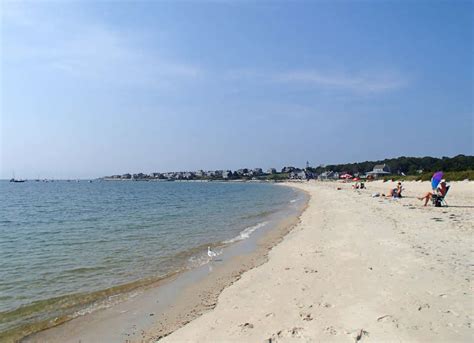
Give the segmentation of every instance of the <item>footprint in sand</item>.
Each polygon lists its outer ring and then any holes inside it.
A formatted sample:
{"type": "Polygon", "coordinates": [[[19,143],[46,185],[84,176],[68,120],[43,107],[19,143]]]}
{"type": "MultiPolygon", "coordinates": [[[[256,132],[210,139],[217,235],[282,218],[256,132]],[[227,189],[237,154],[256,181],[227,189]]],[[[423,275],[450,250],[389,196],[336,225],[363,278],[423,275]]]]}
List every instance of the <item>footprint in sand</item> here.
{"type": "Polygon", "coordinates": [[[295,328],[285,330],[281,330],[274,334],[269,338],[265,340],[265,343],[279,342],[279,339],[292,338],[301,338],[303,333],[304,329],[300,327],[293,327],[295,328]]]}
{"type": "Polygon", "coordinates": [[[326,333],[334,336],[337,335],[338,332],[337,331],[333,326],[328,326],[330,327],[326,327],[324,330],[326,333]]]}
{"type": "Polygon", "coordinates": [[[319,305],[318,303],[319,307],[329,308],[333,308],[335,306],[329,303],[319,303],[319,305]]]}
{"type": "Polygon", "coordinates": [[[287,330],[290,335],[294,338],[298,338],[302,336],[302,333],[304,329],[300,327],[295,327],[290,330],[287,330]]]}
{"type": "Polygon", "coordinates": [[[449,309],[445,311],[442,311],[447,314],[451,314],[455,316],[455,317],[459,317],[459,314],[456,312],[452,310],[449,309]]]}
{"type": "Polygon", "coordinates": [[[247,323],[249,322],[242,324],[239,325],[239,327],[241,327],[243,331],[246,331],[248,329],[253,329],[254,327],[255,326],[251,323],[247,323]]]}
{"type": "Polygon", "coordinates": [[[359,330],[358,330],[354,336],[353,334],[354,341],[356,342],[360,342],[364,337],[369,336],[369,332],[363,329],[359,330]]]}
{"type": "Polygon", "coordinates": [[[312,321],[313,319],[312,315],[309,313],[300,313],[300,318],[301,316],[302,320],[307,321],[312,321]]]}
{"type": "Polygon", "coordinates": [[[391,315],[385,315],[381,316],[377,318],[377,322],[383,322],[390,321],[392,317],[391,315]]]}
{"type": "Polygon", "coordinates": [[[319,272],[317,270],[305,267],[304,270],[305,273],[315,273],[319,272]]]}
{"type": "Polygon", "coordinates": [[[430,307],[430,305],[426,303],[424,304],[423,304],[418,307],[418,311],[420,311],[424,309],[429,309],[430,307]]]}
{"type": "Polygon", "coordinates": [[[377,317],[377,322],[381,323],[382,325],[386,324],[390,324],[398,328],[400,327],[399,320],[391,315],[385,315],[378,318],[377,317]]]}

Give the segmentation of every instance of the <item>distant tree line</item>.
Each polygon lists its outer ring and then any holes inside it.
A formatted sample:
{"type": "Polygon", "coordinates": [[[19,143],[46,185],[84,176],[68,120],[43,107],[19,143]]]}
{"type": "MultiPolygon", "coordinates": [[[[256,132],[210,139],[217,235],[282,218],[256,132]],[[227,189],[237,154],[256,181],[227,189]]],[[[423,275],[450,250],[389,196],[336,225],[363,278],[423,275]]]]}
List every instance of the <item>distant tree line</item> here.
{"type": "Polygon", "coordinates": [[[413,175],[441,170],[445,172],[456,172],[470,170],[474,170],[474,156],[458,155],[454,157],[444,157],[440,158],[428,157],[406,157],[404,156],[396,158],[372,161],[321,166],[317,167],[309,168],[309,170],[317,174],[327,171],[355,173],[365,173],[372,170],[375,165],[385,164],[389,166],[393,174],[398,174],[402,173],[408,175],[413,175]]]}

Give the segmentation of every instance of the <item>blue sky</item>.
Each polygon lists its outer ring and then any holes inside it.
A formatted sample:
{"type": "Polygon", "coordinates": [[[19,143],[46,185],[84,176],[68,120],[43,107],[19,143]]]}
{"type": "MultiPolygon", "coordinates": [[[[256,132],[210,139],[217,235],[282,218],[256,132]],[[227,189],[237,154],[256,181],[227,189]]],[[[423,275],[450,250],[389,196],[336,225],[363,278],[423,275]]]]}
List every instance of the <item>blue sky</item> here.
{"type": "Polygon", "coordinates": [[[369,160],[400,156],[449,156],[473,153],[473,2],[401,1],[306,1],[290,2],[210,1],[170,2],[140,1],[14,2],[2,1],[1,6],[1,177],[46,177],[65,178],[102,176],[115,173],[253,167],[303,166],[308,159],[312,165],[369,160]]]}

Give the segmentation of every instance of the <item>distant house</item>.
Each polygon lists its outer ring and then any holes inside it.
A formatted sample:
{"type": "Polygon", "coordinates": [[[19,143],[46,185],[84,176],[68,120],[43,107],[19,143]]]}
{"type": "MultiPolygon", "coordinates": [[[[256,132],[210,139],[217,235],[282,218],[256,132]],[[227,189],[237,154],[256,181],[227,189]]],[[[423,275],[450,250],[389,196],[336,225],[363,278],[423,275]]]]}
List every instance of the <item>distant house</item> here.
{"type": "Polygon", "coordinates": [[[304,170],[296,169],[289,173],[289,178],[292,179],[300,179],[302,180],[310,178],[310,174],[304,170]]]}
{"type": "Polygon", "coordinates": [[[296,168],[291,166],[287,166],[283,168],[282,168],[281,172],[284,173],[290,173],[295,170],[296,170],[296,168]]]}
{"type": "Polygon", "coordinates": [[[276,174],[277,172],[275,168],[270,168],[267,170],[267,174],[276,174]]]}
{"type": "Polygon", "coordinates": [[[322,173],[321,173],[319,177],[319,179],[324,180],[330,180],[339,179],[339,173],[337,172],[330,171],[326,171],[322,173]]]}
{"type": "Polygon", "coordinates": [[[377,177],[391,174],[391,172],[390,167],[385,164],[381,164],[379,165],[375,165],[372,171],[367,173],[367,176],[370,176],[377,177]]]}
{"type": "Polygon", "coordinates": [[[183,172],[181,175],[182,178],[187,179],[191,179],[193,178],[195,174],[191,172],[183,172]]]}
{"type": "Polygon", "coordinates": [[[163,173],[162,176],[167,179],[174,179],[176,177],[175,173],[171,172],[165,172],[167,173],[163,173]]]}
{"type": "Polygon", "coordinates": [[[263,172],[262,168],[254,168],[253,171],[253,175],[254,175],[258,176],[263,174],[263,172]]]}
{"type": "Polygon", "coordinates": [[[133,177],[131,177],[135,180],[140,180],[148,178],[146,177],[148,176],[143,173],[139,173],[137,174],[133,174],[133,177]]]}
{"type": "Polygon", "coordinates": [[[222,177],[223,179],[227,179],[232,176],[232,171],[230,170],[224,170],[222,173],[222,177]]]}
{"type": "Polygon", "coordinates": [[[240,176],[243,176],[248,174],[248,169],[246,168],[242,168],[244,169],[239,169],[235,172],[240,176]]]}

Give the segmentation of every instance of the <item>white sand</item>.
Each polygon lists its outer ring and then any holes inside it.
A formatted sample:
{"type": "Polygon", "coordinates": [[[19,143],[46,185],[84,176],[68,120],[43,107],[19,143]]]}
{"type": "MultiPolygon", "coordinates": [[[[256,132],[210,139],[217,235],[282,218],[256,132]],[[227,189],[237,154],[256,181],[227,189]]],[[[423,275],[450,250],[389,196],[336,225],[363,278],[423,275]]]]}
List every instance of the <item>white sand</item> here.
{"type": "Polygon", "coordinates": [[[295,185],[311,193],[310,204],[301,217],[301,223],[278,245],[270,252],[268,262],[242,275],[241,279],[223,291],[214,310],[207,313],[160,341],[172,342],[194,341],[277,342],[298,338],[303,341],[377,341],[474,341],[472,325],[474,303],[472,294],[474,182],[453,183],[447,198],[450,208],[422,207],[421,202],[415,198],[430,189],[428,183],[405,183],[405,198],[400,200],[373,198],[369,195],[375,192],[387,192],[394,184],[375,182],[368,184],[369,190],[353,191],[348,184],[310,182],[295,185]]]}

